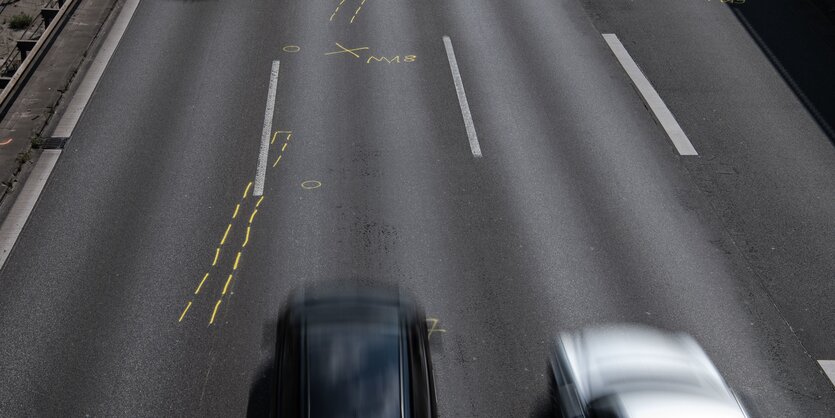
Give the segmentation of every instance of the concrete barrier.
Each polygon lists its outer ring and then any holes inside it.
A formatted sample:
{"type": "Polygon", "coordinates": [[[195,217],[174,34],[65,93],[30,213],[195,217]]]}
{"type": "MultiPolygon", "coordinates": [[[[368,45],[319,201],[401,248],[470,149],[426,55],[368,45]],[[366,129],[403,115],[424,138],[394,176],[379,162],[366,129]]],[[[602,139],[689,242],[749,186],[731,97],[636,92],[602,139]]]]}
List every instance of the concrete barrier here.
{"type": "Polygon", "coordinates": [[[13,75],[0,81],[0,86],[4,87],[0,95],[0,117],[5,116],[11,103],[14,101],[22,86],[29,77],[42,56],[46,51],[65,23],[67,19],[80,0],[64,0],[59,2],[60,7],[55,14],[48,18],[46,17],[52,13],[48,11],[43,15],[47,27],[37,41],[22,40],[18,42],[23,60],[13,75]]]}

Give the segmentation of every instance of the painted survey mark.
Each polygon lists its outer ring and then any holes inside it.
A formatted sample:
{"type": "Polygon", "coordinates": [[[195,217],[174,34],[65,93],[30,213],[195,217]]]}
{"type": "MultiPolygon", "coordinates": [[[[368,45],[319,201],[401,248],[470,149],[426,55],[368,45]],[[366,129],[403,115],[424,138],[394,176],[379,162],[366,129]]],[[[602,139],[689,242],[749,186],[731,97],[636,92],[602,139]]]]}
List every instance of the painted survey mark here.
{"type": "Polygon", "coordinates": [[[430,339],[434,333],[446,333],[446,329],[440,328],[438,327],[439,319],[435,318],[426,318],[427,326],[428,330],[427,334],[427,338],[430,339]]]}
{"type": "Polygon", "coordinates": [[[305,180],[307,181],[303,181],[300,185],[302,189],[309,190],[313,190],[322,187],[322,182],[317,180],[305,180]]]}
{"type": "Polygon", "coordinates": [[[349,20],[349,24],[353,24],[359,15],[368,0],[339,0],[336,7],[330,16],[329,21],[332,22],[336,19],[339,14],[340,10],[348,9],[346,16],[349,12],[351,16],[349,20]]]}
{"type": "Polygon", "coordinates": [[[354,59],[358,59],[366,64],[379,63],[393,64],[408,63],[414,63],[417,59],[417,55],[409,54],[388,55],[372,53],[371,49],[367,46],[351,48],[346,47],[337,42],[335,44],[338,49],[335,51],[331,51],[324,54],[326,56],[332,56],[336,55],[345,56],[344,54],[354,59]]]}
{"type": "MultiPolygon", "coordinates": [[[[231,211],[231,216],[225,226],[218,242],[211,254],[211,263],[204,273],[199,276],[199,280],[192,294],[178,317],[178,322],[183,322],[198,303],[198,299],[208,299],[212,300],[208,326],[214,325],[218,318],[223,302],[231,296],[233,287],[244,260],[245,250],[250,246],[253,235],[254,223],[265,199],[264,195],[254,196],[254,181],[250,181],[245,186],[239,198],[231,211]],[[209,286],[217,288],[219,294],[216,300],[205,291],[209,286]]],[[[278,157],[271,167],[276,168],[288,149],[293,137],[293,131],[278,130],[268,136],[268,148],[278,157]]]]}

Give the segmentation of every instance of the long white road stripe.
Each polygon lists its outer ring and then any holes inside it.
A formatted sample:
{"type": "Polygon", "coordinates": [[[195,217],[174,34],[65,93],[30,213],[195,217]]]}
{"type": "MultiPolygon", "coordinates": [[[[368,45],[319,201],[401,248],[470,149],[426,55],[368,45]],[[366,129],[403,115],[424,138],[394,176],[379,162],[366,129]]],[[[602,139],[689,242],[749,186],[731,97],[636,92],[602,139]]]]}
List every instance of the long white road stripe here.
{"type": "Polygon", "coordinates": [[[835,383],[835,360],[819,360],[819,363],[823,369],[827,376],[834,385],[835,383]]]}
{"type": "MultiPolygon", "coordinates": [[[[86,106],[95,88],[125,31],[139,3],[139,0],[126,0],[117,18],[58,123],[52,135],[54,137],[66,138],[70,137],[86,106]]],[[[61,154],[61,150],[44,150],[26,182],[20,194],[16,199],[8,215],[0,227],[0,269],[4,266],[45,185],[61,154]]]]}
{"type": "Polygon", "coordinates": [[[264,123],[262,132],[261,143],[254,188],[253,196],[259,196],[263,195],[267,164],[274,112],[280,61],[274,60],[272,66],[267,101],[266,105],[264,123]]]}
{"type": "Polygon", "coordinates": [[[451,40],[448,36],[443,36],[443,40],[452,74],[464,122],[469,139],[471,150],[474,157],[481,159],[482,155],[467,99],[451,40]]]}
{"type": "Polygon", "coordinates": [[[54,137],[66,138],[70,137],[115,50],[125,31],[139,3],[139,0],[127,0],[117,18],[73,96],[70,102],[52,135],[54,137]]]}
{"type": "Polygon", "coordinates": [[[626,72],[629,76],[672,141],[677,150],[680,155],[698,155],[696,151],[668,108],[622,44],[615,34],[602,34],[605,40],[626,72]]]}
{"type": "Polygon", "coordinates": [[[0,228],[0,269],[4,265],[41,193],[61,153],[61,150],[44,150],[25,184],[21,193],[17,198],[5,220],[0,228]]]}

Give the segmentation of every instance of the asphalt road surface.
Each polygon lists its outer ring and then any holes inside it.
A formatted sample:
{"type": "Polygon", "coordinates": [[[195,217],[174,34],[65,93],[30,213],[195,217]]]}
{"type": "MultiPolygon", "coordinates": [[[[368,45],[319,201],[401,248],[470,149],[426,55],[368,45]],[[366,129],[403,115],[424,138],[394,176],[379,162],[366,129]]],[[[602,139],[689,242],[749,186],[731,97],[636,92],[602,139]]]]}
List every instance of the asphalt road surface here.
{"type": "Polygon", "coordinates": [[[290,291],[309,281],[374,279],[411,289],[438,325],[431,341],[441,417],[539,417],[547,405],[545,371],[548,344],[557,331],[608,322],[637,322],[690,333],[704,346],[730,384],[760,417],[830,417],[835,415],[835,391],[816,361],[835,358],[832,346],[835,263],[835,149],[824,128],[731,7],[718,1],[394,0],[338,1],[142,1],[0,277],[0,416],[243,416],[264,403],[259,383],[271,365],[277,313],[290,291]],[[616,33],[678,120],[699,156],[680,156],[600,34],[616,33]],[[274,117],[270,121],[263,199],[254,194],[273,62],[279,60],[274,117]],[[482,157],[476,157],[460,106],[443,36],[451,39],[482,157]]]}

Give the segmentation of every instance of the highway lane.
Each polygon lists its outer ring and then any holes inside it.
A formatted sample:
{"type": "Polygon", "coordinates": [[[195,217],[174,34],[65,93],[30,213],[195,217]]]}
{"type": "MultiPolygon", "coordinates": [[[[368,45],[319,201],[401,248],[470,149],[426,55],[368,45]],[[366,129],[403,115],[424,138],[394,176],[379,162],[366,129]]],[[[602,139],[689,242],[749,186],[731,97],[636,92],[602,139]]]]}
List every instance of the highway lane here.
{"type": "Polygon", "coordinates": [[[329,21],[337,2],[297,2],[253,7],[249,2],[142,2],[63,158],[2,274],[0,317],[3,378],[0,388],[2,414],[187,415],[236,416],[259,399],[259,377],[270,361],[274,319],[287,292],[308,281],[378,279],[409,287],[446,332],[432,337],[441,416],[527,416],[541,411],[545,393],[544,366],[548,337],[560,329],[611,321],[642,322],[690,332],[705,346],[730,382],[764,416],[830,416],[835,401],[831,387],[778,314],[741,256],[725,253],[710,243],[725,237],[721,226],[663,132],[657,127],[581,6],[573,2],[525,1],[510,5],[497,1],[428,3],[368,1],[360,12],[345,7],[329,21]],[[283,130],[271,148],[263,202],[246,190],[255,173],[270,66],[273,59],[281,60],[274,131],[283,130]],[[441,38],[451,36],[485,157],[472,157],[441,38]],[[400,62],[368,61],[371,56],[400,56],[400,62]],[[222,294],[228,273],[235,274],[226,295],[222,294]],[[197,295],[193,293],[207,271],[210,275],[197,295]],[[222,252],[215,266],[211,262],[222,239],[222,252]],[[320,182],[320,188],[302,188],[305,181],[320,182]]]}

